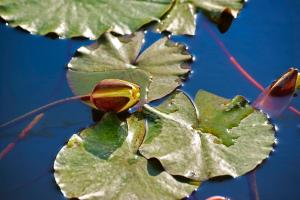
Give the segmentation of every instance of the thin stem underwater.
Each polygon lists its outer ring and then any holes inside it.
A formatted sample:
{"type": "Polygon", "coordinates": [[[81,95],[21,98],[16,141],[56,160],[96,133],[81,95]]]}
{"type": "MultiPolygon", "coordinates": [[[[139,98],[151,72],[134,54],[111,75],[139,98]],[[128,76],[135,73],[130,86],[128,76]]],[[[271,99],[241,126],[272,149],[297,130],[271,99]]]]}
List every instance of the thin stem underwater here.
{"type": "MultiPolygon", "coordinates": [[[[226,56],[236,69],[251,83],[257,88],[261,91],[263,92],[265,91],[264,87],[251,76],[238,62],[235,58],[229,51],[221,40],[216,34],[208,25],[206,21],[204,21],[203,24],[204,27],[213,39],[222,50],[225,54],[226,56]]],[[[290,111],[300,116],[300,111],[295,108],[296,107],[290,106],[288,107],[290,111]]]]}
{"type": "Polygon", "coordinates": [[[42,112],[43,111],[48,110],[48,109],[61,104],[76,100],[82,99],[90,96],[88,95],[81,95],[79,96],[75,96],[62,99],[58,100],[57,100],[46,105],[40,107],[22,115],[11,120],[5,123],[0,125],[0,129],[9,126],[26,118],[31,116],[42,112]]]}
{"type": "MultiPolygon", "coordinates": [[[[238,62],[235,58],[229,51],[221,40],[216,34],[208,25],[206,21],[204,21],[203,24],[204,28],[206,29],[209,34],[221,49],[229,60],[238,71],[251,83],[257,88],[264,93],[265,89],[265,88],[250,75],[238,62]]],[[[256,169],[253,170],[253,171],[248,174],[247,179],[249,189],[250,197],[251,200],[259,200],[259,194],[256,179],[256,169]]],[[[289,105],[289,110],[294,113],[300,116],[300,111],[295,108],[296,107],[290,106],[289,105]]]]}
{"type": "Polygon", "coordinates": [[[40,113],[24,128],[15,140],[7,145],[0,153],[0,160],[2,160],[9,152],[13,150],[13,149],[19,141],[23,140],[29,133],[32,128],[43,118],[44,114],[45,113],[40,113]]]}

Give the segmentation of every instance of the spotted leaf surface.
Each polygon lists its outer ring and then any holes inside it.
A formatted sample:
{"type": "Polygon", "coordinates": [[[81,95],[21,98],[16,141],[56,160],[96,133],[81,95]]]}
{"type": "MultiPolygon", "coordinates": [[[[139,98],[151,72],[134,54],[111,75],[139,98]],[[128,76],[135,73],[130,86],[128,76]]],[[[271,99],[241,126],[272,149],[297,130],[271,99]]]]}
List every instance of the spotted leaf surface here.
{"type": "Polygon", "coordinates": [[[152,162],[148,161],[143,157],[137,154],[137,150],[143,139],[145,131],[143,119],[137,116],[133,116],[127,119],[127,122],[122,122],[113,114],[106,114],[98,124],[84,130],[79,134],[73,135],[67,144],[61,149],[56,158],[54,166],[55,174],[55,179],[65,197],[70,198],[86,199],[90,200],[95,199],[117,199],[128,200],[135,199],[146,200],[161,199],[165,200],[178,199],[182,198],[190,194],[198,186],[179,181],[158,167],[152,162]]]}
{"type": "Polygon", "coordinates": [[[128,81],[140,85],[141,101],[148,102],[165,96],[170,93],[181,84],[190,71],[189,63],[192,57],[186,50],[184,45],[172,42],[166,37],[157,41],[144,51],[140,52],[143,42],[144,36],[144,32],[138,32],[131,35],[121,36],[117,36],[107,33],[99,39],[97,43],[91,46],[79,48],[77,56],[73,57],[68,66],[68,77],[69,83],[73,91],[76,95],[89,94],[93,89],[97,83],[104,79],[119,79],[128,81]]]}
{"type": "Polygon", "coordinates": [[[182,92],[178,91],[159,106],[155,108],[145,105],[145,117],[147,118],[148,128],[144,141],[139,150],[146,158],[157,158],[162,164],[165,170],[171,174],[184,176],[191,179],[203,181],[214,177],[228,175],[234,177],[242,175],[253,169],[265,159],[266,159],[272,150],[275,139],[274,134],[274,129],[264,114],[251,108],[240,96],[231,100],[225,99],[204,91],[199,91],[195,100],[195,104],[182,92]],[[226,143],[227,139],[230,139],[231,143],[226,143]]]}

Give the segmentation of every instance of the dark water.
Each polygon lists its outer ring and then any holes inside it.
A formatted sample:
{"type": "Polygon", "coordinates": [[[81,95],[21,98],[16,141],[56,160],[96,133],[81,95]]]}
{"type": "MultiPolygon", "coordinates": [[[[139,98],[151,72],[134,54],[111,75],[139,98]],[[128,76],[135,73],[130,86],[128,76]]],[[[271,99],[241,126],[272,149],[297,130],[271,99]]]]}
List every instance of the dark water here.
{"type": "MultiPolygon", "coordinates": [[[[18,30],[7,27],[3,22],[0,27],[0,123],[4,122],[18,115],[57,99],[67,97],[72,95],[65,78],[66,65],[77,48],[91,41],[55,40],[46,37],[34,36],[18,30]]],[[[261,83],[266,86],[278,76],[292,66],[300,66],[300,20],[299,15],[300,1],[296,0],[283,1],[275,0],[254,0],[249,2],[239,17],[228,32],[224,35],[217,33],[229,50],[244,67],[261,83]]],[[[16,147],[0,162],[0,200],[33,200],[37,199],[54,200],[65,199],[57,188],[51,171],[56,154],[72,134],[89,125],[92,121],[89,108],[79,102],[75,102],[54,108],[47,112],[42,121],[35,127],[27,138],[18,143],[16,147]]],[[[200,88],[205,89],[226,97],[232,97],[237,94],[243,95],[253,102],[260,92],[248,82],[232,65],[222,51],[203,26],[206,17],[198,16],[197,33],[195,37],[173,37],[174,40],[186,43],[196,59],[192,66],[194,72],[182,88],[193,97],[200,88]]],[[[271,156],[257,170],[257,185],[261,199],[300,199],[299,185],[300,179],[300,117],[286,110],[279,118],[272,120],[278,127],[277,137],[279,142],[271,156]]],[[[250,199],[246,176],[220,181],[206,181],[202,186],[191,198],[201,200],[213,195],[221,195],[230,197],[237,200],[245,200],[250,199]]],[[[0,146],[1,150],[16,137],[19,132],[30,121],[26,120],[0,132],[0,146]]],[[[146,46],[161,36],[149,32],[146,37],[146,46]]],[[[295,98],[292,104],[300,110],[300,98],[295,98]]],[[[209,25],[215,32],[216,27],[209,25]]]]}

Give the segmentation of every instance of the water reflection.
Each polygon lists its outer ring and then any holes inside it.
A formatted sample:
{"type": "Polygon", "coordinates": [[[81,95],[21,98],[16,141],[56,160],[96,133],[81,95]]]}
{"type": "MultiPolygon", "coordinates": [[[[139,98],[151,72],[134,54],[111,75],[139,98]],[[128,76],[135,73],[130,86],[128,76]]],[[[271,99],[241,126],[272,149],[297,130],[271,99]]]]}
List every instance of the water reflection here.
{"type": "Polygon", "coordinates": [[[298,73],[298,70],[294,68],[290,68],[286,73],[276,80],[262,92],[253,104],[254,107],[261,110],[267,114],[271,117],[278,117],[289,105],[296,93],[296,85],[298,73]]]}

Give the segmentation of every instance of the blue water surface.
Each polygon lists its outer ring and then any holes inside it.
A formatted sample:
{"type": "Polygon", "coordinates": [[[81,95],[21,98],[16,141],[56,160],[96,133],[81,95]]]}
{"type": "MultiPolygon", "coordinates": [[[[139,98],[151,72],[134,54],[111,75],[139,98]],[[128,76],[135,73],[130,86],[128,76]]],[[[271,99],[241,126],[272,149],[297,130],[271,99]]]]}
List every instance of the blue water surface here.
{"type": "MultiPolygon", "coordinates": [[[[76,49],[93,42],[86,40],[60,40],[47,37],[31,35],[23,31],[11,28],[2,23],[0,23],[0,123],[4,122],[33,109],[57,99],[72,96],[66,80],[66,66],[76,49]]],[[[257,81],[266,86],[292,66],[300,66],[300,20],[299,15],[300,1],[296,0],[283,1],[277,0],[253,0],[248,2],[246,7],[227,33],[221,35],[212,23],[208,25],[221,39],[229,50],[246,70],[255,77],[257,81]]],[[[4,159],[0,160],[0,200],[59,200],[64,198],[56,185],[52,172],[55,156],[71,135],[92,123],[91,113],[88,107],[79,102],[75,102],[56,107],[48,111],[43,119],[32,131],[28,137],[20,142],[4,159]]],[[[194,97],[199,88],[230,98],[238,94],[243,95],[252,102],[259,95],[259,91],[236,70],[205,28],[206,18],[198,14],[196,37],[174,36],[173,40],[185,43],[196,59],[192,66],[193,72],[188,80],[181,89],[194,97]]],[[[272,120],[278,128],[277,137],[279,141],[270,157],[256,171],[258,192],[262,200],[300,199],[299,183],[300,179],[300,117],[290,111],[286,111],[278,118],[272,120]]],[[[227,196],[236,200],[250,200],[249,187],[247,183],[247,175],[238,178],[204,182],[200,188],[189,198],[195,200],[203,200],[210,196],[217,195],[227,196]]],[[[0,131],[0,150],[16,138],[21,129],[29,123],[29,119],[0,131]]],[[[148,31],[145,47],[162,36],[148,31]]],[[[295,98],[292,104],[300,110],[300,103],[299,98],[295,98]]]]}

